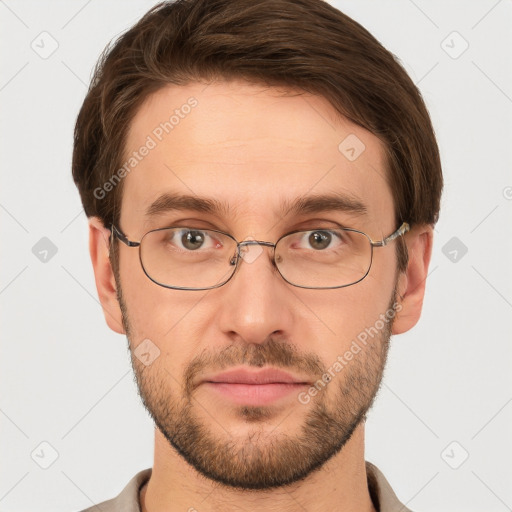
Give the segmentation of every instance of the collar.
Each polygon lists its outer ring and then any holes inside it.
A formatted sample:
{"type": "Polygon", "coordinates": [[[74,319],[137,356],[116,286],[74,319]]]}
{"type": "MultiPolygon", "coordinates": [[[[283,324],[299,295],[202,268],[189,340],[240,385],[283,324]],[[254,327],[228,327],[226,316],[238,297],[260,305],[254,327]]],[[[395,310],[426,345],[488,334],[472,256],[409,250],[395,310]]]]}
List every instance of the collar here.
{"type": "MultiPolygon", "coordinates": [[[[371,499],[377,512],[413,512],[400,502],[389,483],[381,471],[371,462],[365,461],[366,467],[368,486],[371,499]]],[[[101,509],[105,512],[141,512],[139,497],[140,489],[149,481],[152,471],[152,467],[138,472],[129,482],[117,497],[102,503],[101,509]]],[[[82,512],[92,512],[97,507],[92,507],[82,512]]]]}

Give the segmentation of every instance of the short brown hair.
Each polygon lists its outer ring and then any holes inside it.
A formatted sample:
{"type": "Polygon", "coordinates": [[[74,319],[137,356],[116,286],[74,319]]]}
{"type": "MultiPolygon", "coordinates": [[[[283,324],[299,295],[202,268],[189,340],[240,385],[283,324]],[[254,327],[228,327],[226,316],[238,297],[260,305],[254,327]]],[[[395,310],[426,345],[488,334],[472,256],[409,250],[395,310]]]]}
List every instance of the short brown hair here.
{"type": "MultiPolygon", "coordinates": [[[[443,181],[438,147],[428,112],[419,91],[392,53],[387,50],[362,26],[323,0],[179,0],[157,4],[131,28],[105,49],[99,60],[75,126],[72,171],[87,216],[98,216],[105,225],[118,221],[122,190],[122,180],[109,194],[99,198],[95,191],[111,179],[122,164],[128,128],[142,102],[152,93],[169,84],[184,85],[193,81],[244,79],[254,83],[294,88],[325,97],[339,114],[370,131],[384,142],[387,161],[387,177],[393,194],[396,222],[406,221],[412,224],[435,224],[438,218],[443,181]]],[[[405,270],[407,256],[403,244],[398,243],[398,269],[405,270]]]]}

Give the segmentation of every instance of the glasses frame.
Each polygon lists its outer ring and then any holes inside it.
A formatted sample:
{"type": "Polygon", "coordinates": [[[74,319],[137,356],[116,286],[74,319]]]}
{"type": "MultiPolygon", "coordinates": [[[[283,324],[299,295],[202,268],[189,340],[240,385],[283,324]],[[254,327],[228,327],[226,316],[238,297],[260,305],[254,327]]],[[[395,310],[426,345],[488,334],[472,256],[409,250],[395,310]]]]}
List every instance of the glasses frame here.
{"type": "MultiPolygon", "coordinates": [[[[402,236],[410,230],[410,226],[408,222],[403,222],[398,229],[391,234],[381,240],[376,241],[372,240],[370,236],[363,232],[352,228],[333,228],[341,230],[353,232],[362,234],[367,238],[371,246],[370,261],[367,271],[361,278],[352,283],[338,286],[326,287],[314,287],[298,285],[287,280],[281,273],[275,261],[275,249],[280,240],[288,236],[298,232],[302,232],[315,231],[301,229],[292,231],[283,235],[274,243],[266,241],[250,240],[239,242],[230,234],[220,230],[195,228],[200,231],[203,230],[222,234],[232,239],[237,245],[236,255],[230,260],[230,264],[234,267],[230,276],[224,281],[213,286],[198,288],[170,286],[157,281],[149,275],[142,261],[141,245],[144,238],[150,233],[171,229],[184,228],[188,226],[172,226],[154,229],[147,232],[143,235],[140,241],[132,241],[118,228],[114,224],[110,224],[109,229],[111,232],[111,244],[114,236],[128,247],[139,247],[139,259],[142,268],[146,276],[154,283],[165,288],[171,289],[197,291],[208,290],[218,288],[224,285],[232,279],[238,269],[240,260],[243,259],[240,248],[251,245],[260,245],[273,248],[272,263],[285,282],[295,287],[307,289],[336,289],[351,286],[360,282],[369,274],[373,260],[373,249],[377,247],[384,247],[397,238],[402,236]]],[[[326,231],[330,228],[324,228],[326,231]]]]}

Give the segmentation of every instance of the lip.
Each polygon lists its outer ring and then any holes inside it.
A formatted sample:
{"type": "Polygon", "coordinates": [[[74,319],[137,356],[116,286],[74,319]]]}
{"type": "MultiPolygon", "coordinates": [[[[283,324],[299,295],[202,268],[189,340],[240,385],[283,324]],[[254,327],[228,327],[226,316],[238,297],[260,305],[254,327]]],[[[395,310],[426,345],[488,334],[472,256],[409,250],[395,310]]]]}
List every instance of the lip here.
{"type": "Polygon", "coordinates": [[[309,381],[299,376],[295,376],[276,368],[268,368],[261,370],[252,371],[245,369],[235,369],[211,376],[206,377],[202,382],[209,390],[217,393],[235,403],[241,405],[265,405],[297,393],[302,387],[311,385],[309,381]]]}
{"type": "Polygon", "coordinates": [[[223,383],[234,384],[250,384],[254,385],[273,384],[279,383],[282,384],[310,384],[309,380],[300,376],[296,376],[277,368],[267,368],[259,370],[249,370],[245,368],[236,368],[212,376],[208,376],[203,379],[203,382],[223,383]]]}

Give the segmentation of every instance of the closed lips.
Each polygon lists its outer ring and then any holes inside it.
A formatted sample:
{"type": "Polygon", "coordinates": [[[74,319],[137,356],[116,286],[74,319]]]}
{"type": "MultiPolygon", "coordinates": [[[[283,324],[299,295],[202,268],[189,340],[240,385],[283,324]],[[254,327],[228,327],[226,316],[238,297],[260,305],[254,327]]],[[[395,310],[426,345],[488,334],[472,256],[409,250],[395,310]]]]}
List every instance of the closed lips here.
{"type": "Polygon", "coordinates": [[[281,370],[273,368],[270,368],[257,371],[250,371],[241,369],[228,371],[203,379],[203,382],[216,383],[241,384],[263,385],[266,384],[309,384],[308,380],[302,377],[293,375],[281,370]]]}

